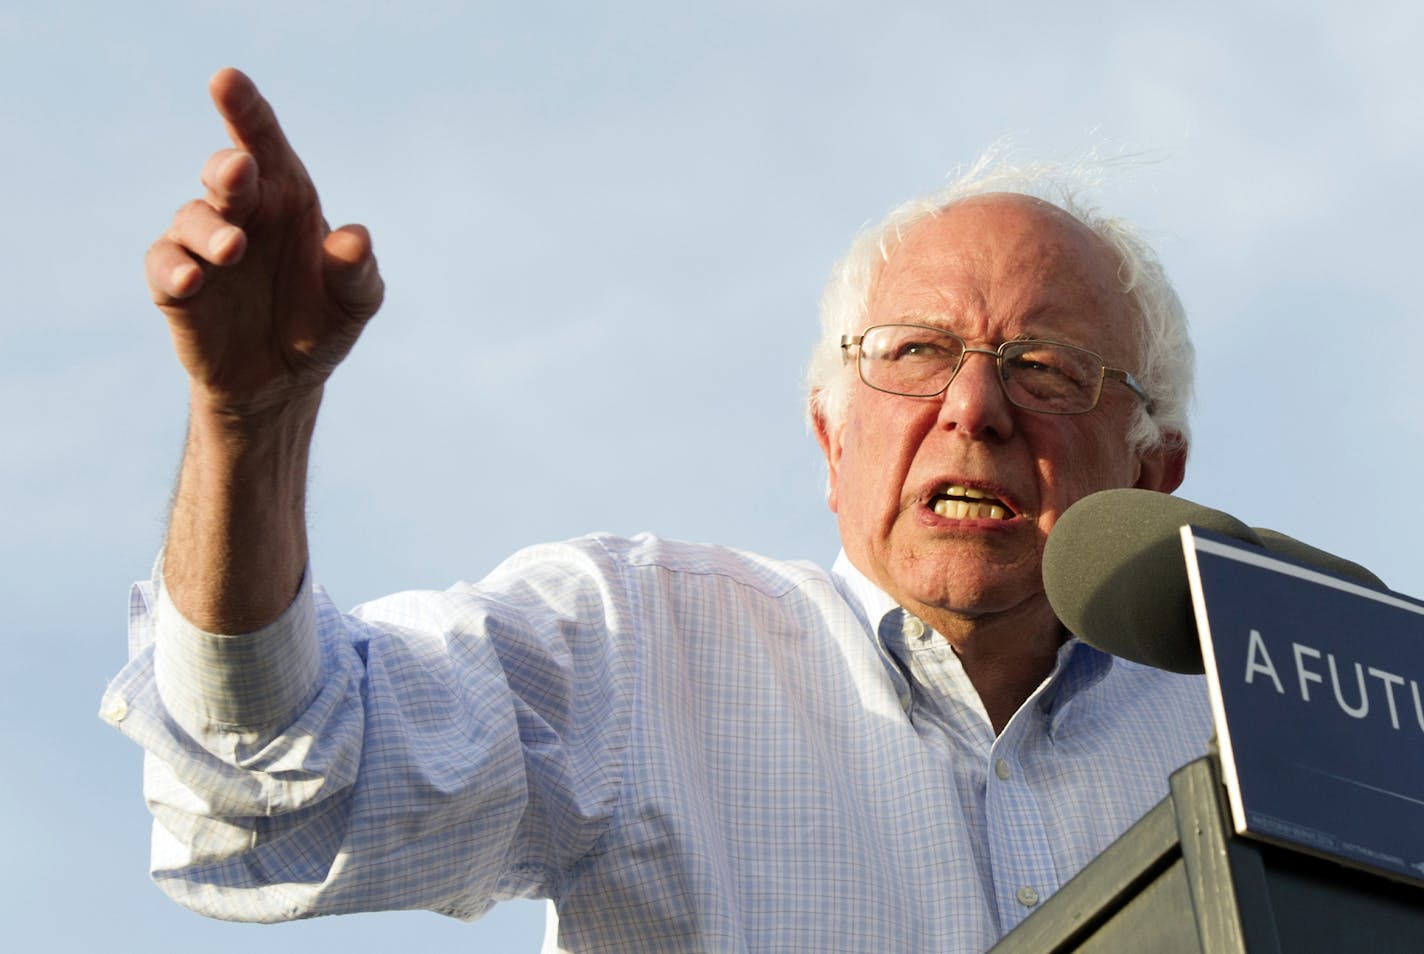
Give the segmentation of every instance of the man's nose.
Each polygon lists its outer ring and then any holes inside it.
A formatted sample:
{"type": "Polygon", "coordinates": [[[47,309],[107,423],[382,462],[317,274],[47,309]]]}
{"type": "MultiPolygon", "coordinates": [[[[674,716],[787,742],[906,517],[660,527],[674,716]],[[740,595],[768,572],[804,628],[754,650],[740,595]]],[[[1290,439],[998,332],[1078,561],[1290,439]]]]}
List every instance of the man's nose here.
{"type": "Polygon", "coordinates": [[[940,415],[940,425],[950,429],[962,429],[971,437],[982,439],[1005,439],[1014,432],[1014,411],[1002,386],[997,351],[968,348],[963,355],[956,373],[945,392],[940,415]]]}

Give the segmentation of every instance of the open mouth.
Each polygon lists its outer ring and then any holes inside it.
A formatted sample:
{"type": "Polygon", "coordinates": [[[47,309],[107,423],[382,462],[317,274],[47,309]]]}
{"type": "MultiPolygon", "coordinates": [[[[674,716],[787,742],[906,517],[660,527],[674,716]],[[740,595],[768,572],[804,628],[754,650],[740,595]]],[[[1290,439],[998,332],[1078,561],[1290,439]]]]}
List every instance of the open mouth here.
{"type": "Polygon", "coordinates": [[[937,516],[953,519],[977,519],[1006,520],[1016,516],[1013,510],[996,497],[975,488],[958,485],[952,485],[931,496],[930,507],[937,516]]]}

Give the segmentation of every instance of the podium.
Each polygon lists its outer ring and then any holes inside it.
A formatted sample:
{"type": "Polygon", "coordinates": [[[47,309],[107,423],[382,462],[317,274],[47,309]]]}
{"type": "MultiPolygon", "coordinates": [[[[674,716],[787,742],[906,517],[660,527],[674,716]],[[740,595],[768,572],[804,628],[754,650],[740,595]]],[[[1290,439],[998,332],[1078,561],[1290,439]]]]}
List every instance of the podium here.
{"type": "Polygon", "coordinates": [[[991,954],[1058,954],[1064,952],[1142,954],[1314,954],[1424,952],[1424,889],[1291,849],[1235,835],[1216,757],[1210,756],[1185,765],[1170,777],[1170,794],[994,947],[991,954]]]}
{"type": "Polygon", "coordinates": [[[1054,578],[1063,591],[1053,607],[1087,643],[1143,664],[1205,674],[1216,733],[1208,755],[1172,773],[1168,796],[990,950],[998,954],[1048,954],[1052,952],[1145,952],[1151,954],[1424,953],[1424,601],[1388,589],[1367,570],[1271,532],[1268,546],[1188,525],[1177,527],[1186,587],[1175,585],[1172,539],[1162,533],[1196,505],[1157,512],[1112,493],[1111,501],[1087,512],[1101,549],[1087,554],[1060,548],[1054,578]],[[1104,550],[1130,554],[1101,574],[1094,554],[1104,550]],[[1138,564],[1154,568],[1141,584],[1138,564]],[[1178,625],[1194,619],[1194,634],[1178,625]]]}

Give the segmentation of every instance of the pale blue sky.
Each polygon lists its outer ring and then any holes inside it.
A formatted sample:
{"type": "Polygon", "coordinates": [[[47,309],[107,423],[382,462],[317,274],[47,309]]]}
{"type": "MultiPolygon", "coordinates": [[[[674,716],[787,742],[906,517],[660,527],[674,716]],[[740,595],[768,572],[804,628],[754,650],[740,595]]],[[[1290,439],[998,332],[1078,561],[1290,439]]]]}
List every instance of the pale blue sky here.
{"type": "Polygon", "coordinates": [[[1088,150],[1146,153],[1155,160],[1104,190],[1103,201],[1152,233],[1191,313],[1201,360],[1195,451],[1183,494],[1360,560],[1405,593],[1423,595],[1413,497],[1424,462],[1424,401],[1416,384],[1424,153],[1424,15],[1417,4],[1262,2],[1167,5],[762,2],[668,3],[79,2],[53,0],[0,7],[0,172],[4,195],[0,227],[0,410],[4,423],[0,552],[14,627],[3,665],[5,847],[0,902],[15,950],[226,951],[300,942],[318,950],[537,950],[540,907],[518,904],[472,927],[426,914],[375,915],[267,929],[207,922],[171,904],[148,882],[139,752],[94,716],[105,680],[122,664],[127,583],[146,573],[158,545],[184,422],[184,384],[141,282],[142,251],[195,188],[203,158],[224,141],[206,100],[206,77],[228,63],[246,69],[270,97],[319,184],[331,219],[369,224],[389,287],[388,303],[328,392],[312,475],[313,570],[343,606],[396,589],[477,577],[519,545],[600,529],[719,541],[783,556],[832,560],[836,546],[817,449],[802,425],[799,375],[813,337],[819,284],[856,229],[1010,135],[1028,155],[1069,158],[1088,150]]]}

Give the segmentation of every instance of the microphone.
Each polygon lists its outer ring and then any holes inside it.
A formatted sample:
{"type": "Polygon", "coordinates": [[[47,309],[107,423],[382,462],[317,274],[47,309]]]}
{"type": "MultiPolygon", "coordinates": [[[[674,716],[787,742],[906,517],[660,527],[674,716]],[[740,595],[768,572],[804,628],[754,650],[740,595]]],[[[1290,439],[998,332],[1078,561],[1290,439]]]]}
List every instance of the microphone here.
{"type": "Polygon", "coordinates": [[[1090,494],[1067,509],[1049,534],[1044,551],[1042,568],[1046,594],[1055,613],[1068,630],[1095,648],[1129,660],[1180,673],[1204,672],[1179,529],[1188,524],[1256,546],[1272,554],[1381,590],[1388,589],[1369,569],[1274,531],[1249,527],[1235,517],[1179,497],[1145,490],[1117,489],[1090,494]]]}

